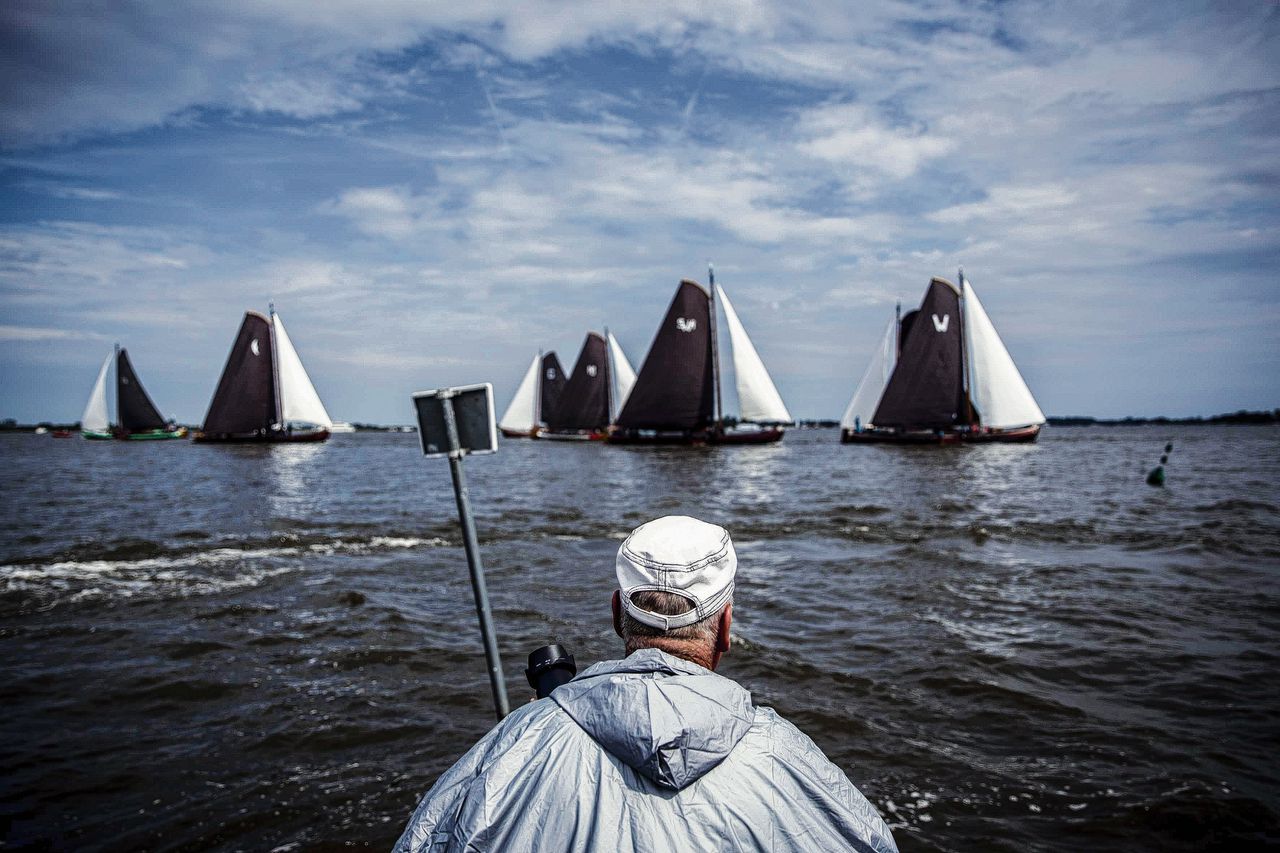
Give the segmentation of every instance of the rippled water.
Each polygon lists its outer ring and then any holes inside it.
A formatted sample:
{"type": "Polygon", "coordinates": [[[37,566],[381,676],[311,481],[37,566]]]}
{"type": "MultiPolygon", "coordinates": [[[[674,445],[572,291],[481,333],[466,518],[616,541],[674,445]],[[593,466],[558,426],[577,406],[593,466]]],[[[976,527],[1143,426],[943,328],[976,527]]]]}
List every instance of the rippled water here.
{"type": "MultiPolygon", "coordinates": [[[[721,669],[804,729],[881,809],[903,850],[1229,850],[1280,844],[1280,431],[1270,427],[1050,428],[1038,446],[911,449],[839,446],[834,431],[796,431],[775,447],[660,449],[512,441],[467,463],[510,693],[523,702],[523,655],[551,639],[569,645],[582,664],[619,654],[608,616],[613,552],[628,530],[653,516],[683,511],[730,527],[740,554],[734,648],[721,669]],[[1165,490],[1142,484],[1166,440],[1176,443],[1165,490]]],[[[446,465],[419,457],[415,436],[356,434],[316,446],[250,448],[0,437],[6,479],[0,521],[0,833],[7,848],[296,850],[391,845],[423,790],[492,724],[492,711],[446,465]]]]}

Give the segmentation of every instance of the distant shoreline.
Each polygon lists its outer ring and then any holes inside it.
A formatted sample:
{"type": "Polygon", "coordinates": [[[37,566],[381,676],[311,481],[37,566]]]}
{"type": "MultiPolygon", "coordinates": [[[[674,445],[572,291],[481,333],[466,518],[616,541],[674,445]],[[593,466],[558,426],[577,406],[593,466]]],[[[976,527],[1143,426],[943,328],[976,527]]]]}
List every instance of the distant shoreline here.
{"type": "MultiPolygon", "coordinates": [[[[1098,418],[1090,416],[1051,416],[1047,418],[1047,424],[1058,427],[1093,426],[1193,425],[1268,425],[1280,423],[1280,408],[1269,411],[1251,411],[1243,410],[1210,416],[1174,417],[1159,416],[1153,417],[1098,418]]],[[[66,423],[44,422],[33,424],[20,424],[14,419],[0,420],[0,432],[34,432],[38,429],[79,431],[80,422],[66,423]]],[[[417,430],[411,426],[354,423],[356,432],[412,432],[417,430]]],[[[840,421],[832,419],[800,419],[793,428],[802,429],[836,428],[840,421]]],[[[198,425],[187,425],[190,430],[199,429],[198,425]]]]}

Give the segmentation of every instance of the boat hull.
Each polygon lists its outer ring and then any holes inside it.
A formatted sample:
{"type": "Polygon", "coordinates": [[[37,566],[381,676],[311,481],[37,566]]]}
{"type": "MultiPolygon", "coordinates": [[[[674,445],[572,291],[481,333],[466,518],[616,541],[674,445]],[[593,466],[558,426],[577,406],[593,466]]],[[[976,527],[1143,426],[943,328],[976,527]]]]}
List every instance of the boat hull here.
{"type": "Polygon", "coordinates": [[[192,435],[193,441],[199,443],[244,444],[310,443],[322,442],[329,439],[331,433],[326,429],[296,431],[291,432],[275,431],[247,434],[212,434],[198,431],[192,435]]]}
{"type": "Polygon", "coordinates": [[[526,431],[508,429],[500,427],[500,431],[503,437],[508,438],[535,438],[539,437],[539,429],[535,429],[526,431]]]}
{"type": "Polygon", "coordinates": [[[1041,430],[1041,424],[1007,430],[989,430],[959,431],[955,430],[892,432],[887,430],[867,429],[860,431],[841,429],[841,443],[860,444],[938,445],[1005,443],[1031,443],[1036,441],[1041,430]]]}
{"type": "Polygon", "coordinates": [[[184,426],[175,430],[154,430],[141,433],[127,433],[118,435],[117,438],[130,441],[144,441],[167,440],[183,439],[187,437],[188,431],[184,426]]]}
{"type": "Polygon", "coordinates": [[[536,436],[539,440],[572,442],[595,441],[607,440],[608,436],[604,431],[584,432],[554,432],[543,430],[536,436]]]}
{"type": "Polygon", "coordinates": [[[631,445],[681,445],[685,446],[708,445],[741,445],[774,443],[781,440],[786,431],[779,428],[762,428],[758,430],[740,430],[718,431],[711,430],[691,431],[615,431],[607,436],[607,441],[612,444],[631,445]]]}

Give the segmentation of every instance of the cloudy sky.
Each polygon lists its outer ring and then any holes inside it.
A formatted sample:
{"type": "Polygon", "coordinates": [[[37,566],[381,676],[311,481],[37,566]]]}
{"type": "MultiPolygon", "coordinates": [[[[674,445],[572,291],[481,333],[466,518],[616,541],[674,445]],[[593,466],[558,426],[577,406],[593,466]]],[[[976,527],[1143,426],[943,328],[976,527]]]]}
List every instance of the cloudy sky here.
{"type": "Polygon", "coordinates": [[[0,417],[76,419],[111,342],[124,343],[160,408],[184,421],[200,421],[243,311],[274,301],[333,416],[348,420],[407,422],[411,390],[490,380],[503,406],[535,350],[552,347],[571,363],[586,331],[609,326],[638,367],[679,278],[704,279],[710,259],[794,415],[835,418],[842,411],[897,300],[917,302],[931,276],[965,270],[1048,414],[1192,414],[1280,406],[1280,6],[1273,2],[753,2],[722,0],[454,3],[284,0],[96,3],[10,0],[0,5],[0,417]]]}

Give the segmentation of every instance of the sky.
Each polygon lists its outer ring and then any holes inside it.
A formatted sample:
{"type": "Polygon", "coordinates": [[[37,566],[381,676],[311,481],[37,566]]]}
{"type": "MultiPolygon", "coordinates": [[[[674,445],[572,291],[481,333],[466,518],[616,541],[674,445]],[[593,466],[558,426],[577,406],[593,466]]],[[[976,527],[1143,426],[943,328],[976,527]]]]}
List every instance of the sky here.
{"type": "Polygon", "coordinates": [[[680,279],[705,280],[709,260],[795,417],[839,417],[897,303],[916,305],[933,275],[953,279],[962,265],[1041,406],[1049,415],[1188,415],[1280,407],[1280,9],[1276,2],[874,2],[623,0],[433,3],[410,0],[73,2],[10,0],[0,5],[0,418],[77,420],[103,357],[120,341],[161,410],[185,423],[201,421],[244,310],[276,306],[329,411],[337,420],[409,423],[411,391],[490,380],[501,411],[536,351],[554,348],[569,367],[587,331],[609,327],[638,368],[680,279]]]}

